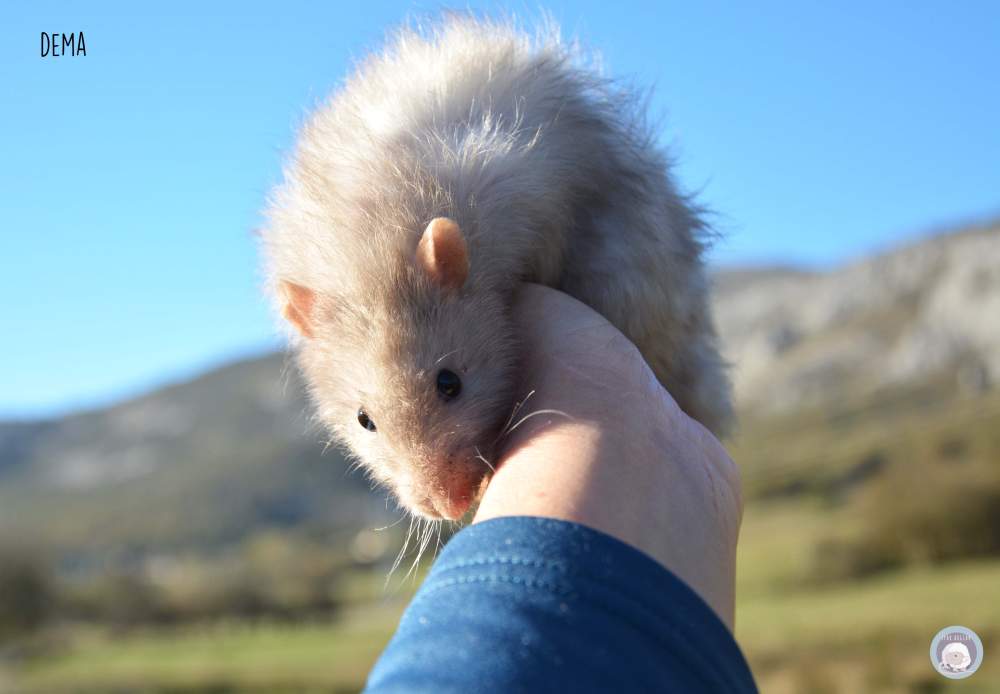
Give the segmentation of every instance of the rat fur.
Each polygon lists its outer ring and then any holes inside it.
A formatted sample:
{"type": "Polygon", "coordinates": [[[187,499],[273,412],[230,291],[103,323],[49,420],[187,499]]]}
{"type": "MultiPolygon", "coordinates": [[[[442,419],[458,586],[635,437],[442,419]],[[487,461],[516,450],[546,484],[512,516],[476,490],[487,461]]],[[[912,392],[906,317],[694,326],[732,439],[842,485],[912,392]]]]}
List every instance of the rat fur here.
{"type": "Polygon", "coordinates": [[[272,194],[263,242],[269,288],[279,309],[297,331],[298,358],[319,418],[377,480],[390,486],[405,507],[421,516],[456,518],[466,511],[488,473],[497,438],[524,393],[518,391],[519,342],[509,314],[514,292],[522,281],[557,287],[597,310],[634,342],[659,379],[687,413],[721,436],[731,421],[730,388],[716,345],[703,260],[708,233],[696,206],[677,189],[635,94],[604,78],[552,30],[529,35],[511,23],[452,14],[428,27],[400,29],[382,51],[364,60],[343,86],[305,122],[282,182],[272,194]],[[461,377],[461,395],[445,401],[434,380],[443,368],[461,377]]]}

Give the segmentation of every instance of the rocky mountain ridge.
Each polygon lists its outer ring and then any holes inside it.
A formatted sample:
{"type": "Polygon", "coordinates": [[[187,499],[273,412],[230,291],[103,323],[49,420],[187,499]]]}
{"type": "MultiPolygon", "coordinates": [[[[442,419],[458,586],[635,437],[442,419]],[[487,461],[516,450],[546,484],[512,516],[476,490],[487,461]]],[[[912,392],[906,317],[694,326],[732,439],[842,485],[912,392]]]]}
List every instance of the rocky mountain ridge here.
{"type": "Polygon", "coordinates": [[[964,388],[983,389],[1000,379],[1000,221],[931,237],[827,272],[809,272],[782,268],[720,272],[715,277],[714,309],[724,353],[731,364],[738,409],[778,413],[799,405],[821,405],[869,390],[903,384],[945,372],[953,372],[964,388]]]}

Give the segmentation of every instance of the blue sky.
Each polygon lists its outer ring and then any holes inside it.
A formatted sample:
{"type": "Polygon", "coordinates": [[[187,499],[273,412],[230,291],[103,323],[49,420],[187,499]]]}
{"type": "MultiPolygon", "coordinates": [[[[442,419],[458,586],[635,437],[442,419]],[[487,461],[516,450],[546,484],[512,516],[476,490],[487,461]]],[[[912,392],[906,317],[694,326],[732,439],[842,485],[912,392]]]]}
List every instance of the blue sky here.
{"type": "MultiPolygon", "coordinates": [[[[0,203],[3,211],[0,292],[4,298],[0,350],[0,418],[41,416],[102,404],[233,358],[274,348],[280,342],[260,293],[253,234],[267,189],[279,178],[282,158],[305,111],[330,91],[388,27],[410,14],[432,12],[446,4],[422,2],[284,3],[149,3],[9,2],[0,13],[0,203]],[[40,58],[41,32],[85,32],[87,57],[40,58]]],[[[726,236],[711,256],[715,263],[796,263],[826,267],[940,226],[1000,212],[1000,2],[759,3],[623,2],[563,2],[470,5],[522,13],[546,6],[569,33],[602,52],[610,73],[657,87],[651,108],[663,118],[663,140],[674,148],[681,183],[718,212],[716,222],[726,236]]]]}

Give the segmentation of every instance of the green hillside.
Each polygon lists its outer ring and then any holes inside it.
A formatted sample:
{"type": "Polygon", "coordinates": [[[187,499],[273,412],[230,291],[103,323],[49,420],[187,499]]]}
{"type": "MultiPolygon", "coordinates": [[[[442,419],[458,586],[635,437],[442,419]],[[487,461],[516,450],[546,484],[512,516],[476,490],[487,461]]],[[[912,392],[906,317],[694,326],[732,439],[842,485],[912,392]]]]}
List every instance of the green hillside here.
{"type": "Polygon", "coordinates": [[[373,495],[361,474],[347,474],[347,465],[336,446],[324,450],[324,436],[308,421],[308,409],[299,383],[280,354],[233,365],[107,410],[84,413],[60,421],[6,426],[0,433],[0,541],[4,536],[52,549],[62,559],[73,557],[78,562],[135,561],[151,555],[180,551],[212,551],[241,542],[259,528],[304,528],[318,533],[353,532],[362,524],[379,525],[391,517],[381,496],[373,495]]]}

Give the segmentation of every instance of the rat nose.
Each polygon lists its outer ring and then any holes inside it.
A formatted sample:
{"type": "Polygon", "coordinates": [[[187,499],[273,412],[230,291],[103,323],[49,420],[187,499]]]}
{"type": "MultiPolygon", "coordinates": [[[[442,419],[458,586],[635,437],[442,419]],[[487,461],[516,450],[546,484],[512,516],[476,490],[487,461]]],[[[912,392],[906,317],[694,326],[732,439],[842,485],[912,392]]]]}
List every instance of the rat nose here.
{"type": "Polygon", "coordinates": [[[474,465],[472,461],[463,455],[454,454],[439,457],[428,469],[431,477],[428,487],[433,491],[428,495],[432,506],[441,517],[453,520],[460,519],[467,511],[480,494],[487,471],[485,467],[474,465]]]}
{"type": "Polygon", "coordinates": [[[443,518],[450,520],[459,520],[468,510],[472,502],[471,493],[461,497],[456,497],[449,495],[443,497],[432,498],[432,504],[436,512],[443,518]]]}

